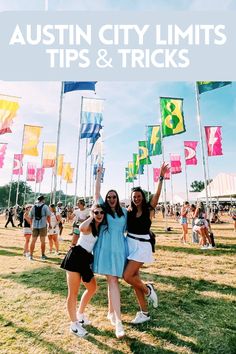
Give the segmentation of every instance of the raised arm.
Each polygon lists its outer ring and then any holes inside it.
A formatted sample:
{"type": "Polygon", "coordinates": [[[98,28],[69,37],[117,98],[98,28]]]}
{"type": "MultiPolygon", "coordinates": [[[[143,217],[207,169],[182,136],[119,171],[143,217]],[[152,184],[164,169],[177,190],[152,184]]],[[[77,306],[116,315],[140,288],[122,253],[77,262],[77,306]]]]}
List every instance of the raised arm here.
{"type": "Polygon", "coordinates": [[[93,215],[91,211],[90,214],[89,218],[88,218],[80,224],[79,228],[81,232],[83,232],[85,234],[89,234],[91,231],[91,227],[90,225],[93,219],[93,215]]]}
{"type": "Polygon", "coordinates": [[[97,170],[97,174],[95,184],[95,193],[94,200],[95,198],[95,203],[98,202],[99,198],[100,198],[101,184],[102,169],[100,166],[97,170]]]}
{"type": "Polygon", "coordinates": [[[154,208],[155,208],[157,204],[161,193],[162,187],[163,182],[165,174],[169,169],[169,167],[167,163],[163,163],[160,170],[160,175],[157,189],[150,202],[150,205],[154,208]]]}

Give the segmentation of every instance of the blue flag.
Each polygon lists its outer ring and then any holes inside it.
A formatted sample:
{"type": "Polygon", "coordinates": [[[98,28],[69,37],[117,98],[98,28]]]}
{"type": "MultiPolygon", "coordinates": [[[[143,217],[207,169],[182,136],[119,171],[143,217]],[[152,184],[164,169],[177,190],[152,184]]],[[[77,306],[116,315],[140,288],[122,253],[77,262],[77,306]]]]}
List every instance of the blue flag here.
{"type": "Polygon", "coordinates": [[[206,82],[200,81],[202,82],[197,82],[197,83],[199,94],[201,94],[205,92],[213,90],[230,84],[233,83],[229,81],[223,82],[206,82]]]}
{"type": "Polygon", "coordinates": [[[91,138],[95,141],[98,139],[100,130],[101,128],[102,130],[103,112],[104,100],[101,99],[83,98],[82,107],[82,113],[80,139],[87,138],[91,138]]]}
{"type": "Polygon", "coordinates": [[[65,93],[78,90],[88,90],[95,91],[95,85],[97,82],[98,81],[88,82],[74,82],[70,81],[68,82],[64,82],[64,88],[63,93],[65,93]]]}

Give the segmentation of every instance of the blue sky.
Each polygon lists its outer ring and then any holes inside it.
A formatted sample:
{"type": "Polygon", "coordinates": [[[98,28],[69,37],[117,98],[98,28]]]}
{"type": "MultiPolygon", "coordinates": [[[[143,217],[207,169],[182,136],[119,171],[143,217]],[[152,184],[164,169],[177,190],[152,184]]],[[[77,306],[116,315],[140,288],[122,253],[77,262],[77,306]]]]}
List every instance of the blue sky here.
{"type": "MultiPolygon", "coordinates": [[[[159,96],[184,97],[184,111],[187,133],[164,139],[165,156],[167,161],[170,153],[180,153],[183,163],[183,140],[199,140],[198,130],[196,118],[196,106],[193,82],[98,82],[96,97],[106,98],[104,116],[104,133],[105,165],[106,171],[103,189],[103,194],[110,188],[116,188],[121,197],[125,196],[124,170],[128,161],[132,159],[132,153],[137,152],[137,141],[144,139],[146,125],[159,123],[159,96]]],[[[56,136],[59,106],[60,82],[6,82],[0,81],[0,93],[20,96],[20,110],[15,120],[12,128],[13,134],[7,134],[0,136],[0,142],[7,142],[8,146],[4,168],[0,170],[1,185],[10,181],[13,154],[20,152],[23,124],[41,125],[44,127],[39,147],[40,155],[42,142],[56,142],[56,136]]],[[[223,125],[223,156],[209,158],[210,177],[214,177],[220,172],[230,172],[235,173],[235,167],[236,95],[236,82],[231,85],[202,95],[201,100],[201,112],[204,125],[223,125]]],[[[154,11],[163,10],[236,10],[235,1],[200,0],[196,1],[185,0],[179,1],[95,1],[49,0],[49,10],[55,11],[62,10],[150,10],[154,11]]],[[[62,132],[60,147],[60,153],[64,153],[66,161],[71,162],[75,167],[77,134],[80,105],[80,91],[66,94],[63,105],[62,132]]],[[[0,1],[0,11],[40,10],[44,10],[44,1],[10,1],[0,1]]],[[[188,179],[190,184],[193,180],[203,180],[203,173],[201,164],[200,147],[197,151],[199,164],[188,168],[188,179]]],[[[175,193],[184,192],[185,188],[184,174],[174,176],[173,185],[175,193]]],[[[81,167],[79,177],[79,195],[83,195],[84,185],[84,168],[81,167]]],[[[47,171],[41,191],[49,192],[50,178],[50,171],[47,171]]],[[[160,166],[160,157],[152,157],[153,165],[149,168],[160,166]]],[[[40,158],[25,157],[25,161],[35,161],[39,166],[40,158]]],[[[146,175],[141,177],[141,184],[145,189],[147,185],[146,175]]],[[[83,167],[84,145],[82,141],[81,152],[81,164],[83,167]]],[[[68,193],[74,194],[74,185],[68,185],[68,193]]],[[[153,190],[152,171],[150,171],[150,186],[153,190]]],[[[61,186],[65,192],[65,183],[61,186]]],[[[169,184],[166,191],[170,192],[169,184]]],[[[88,94],[93,97],[92,93],[88,94]]]]}

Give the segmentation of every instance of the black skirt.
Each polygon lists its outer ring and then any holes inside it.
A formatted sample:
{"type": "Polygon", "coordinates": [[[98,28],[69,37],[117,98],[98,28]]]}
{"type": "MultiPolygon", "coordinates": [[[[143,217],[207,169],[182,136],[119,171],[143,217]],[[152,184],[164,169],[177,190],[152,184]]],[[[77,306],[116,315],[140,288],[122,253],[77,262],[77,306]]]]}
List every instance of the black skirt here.
{"type": "Polygon", "coordinates": [[[80,273],[81,277],[84,282],[90,282],[90,281],[94,276],[94,274],[92,270],[93,256],[93,255],[80,246],[75,246],[70,249],[63,260],[60,267],[68,271],[80,273]]]}

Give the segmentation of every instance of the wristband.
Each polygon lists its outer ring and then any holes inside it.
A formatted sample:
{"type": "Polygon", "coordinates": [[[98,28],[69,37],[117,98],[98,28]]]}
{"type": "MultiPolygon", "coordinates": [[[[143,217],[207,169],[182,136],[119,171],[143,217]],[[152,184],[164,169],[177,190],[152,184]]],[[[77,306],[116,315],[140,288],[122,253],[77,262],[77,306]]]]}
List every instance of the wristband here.
{"type": "Polygon", "coordinates": [[[159,180],[161,183],[164,179],[164,176],[159,176],[159,180]]]}

